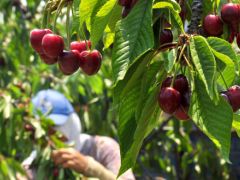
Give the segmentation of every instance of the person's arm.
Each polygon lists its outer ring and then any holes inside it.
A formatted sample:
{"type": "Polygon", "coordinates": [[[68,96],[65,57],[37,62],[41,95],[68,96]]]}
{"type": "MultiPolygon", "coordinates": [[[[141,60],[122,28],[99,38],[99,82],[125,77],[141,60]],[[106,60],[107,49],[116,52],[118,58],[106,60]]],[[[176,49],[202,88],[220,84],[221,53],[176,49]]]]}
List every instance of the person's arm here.
{"type": "Polygon", "coordinates": [[[52,158],[56,165],[60,165],[65,168],[69,168],[84,175],[84,176],[91,177],[95,177],[100,179],[101,180],[114,180],[116,179],[116,175],[114,173],[107,169],[101,164],[89,156],[86,156],[71,148],[67,149],[62,149],[53,151],[52,156],[52,158]]]}

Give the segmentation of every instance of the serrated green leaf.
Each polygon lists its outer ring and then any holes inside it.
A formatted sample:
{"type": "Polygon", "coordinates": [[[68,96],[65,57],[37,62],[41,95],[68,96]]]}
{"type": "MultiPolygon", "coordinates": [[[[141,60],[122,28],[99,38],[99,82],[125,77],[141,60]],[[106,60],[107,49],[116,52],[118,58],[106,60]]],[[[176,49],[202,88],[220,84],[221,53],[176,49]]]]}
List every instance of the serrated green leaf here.
{"type": "Polygon", "coordinates": [[[92,25],[90,35],[91,33],[91,38],[92,46],[95,47],[96,43],[100,40],[106,27],[108,23],[111,18],[113,11],[114,7],[117,6],[116,0],[109,0],[102,6],[96,15],[97,16],[94,16],[92,20],[93,24],[92,25]]]}
{"type": "Polygon", "coordinates": [[[233,115],[232,110],[229,104],[222,98],[220,98],[220,102],[216,106],[213,102],[208,95],[205,88],[202,79],[198,76],[194,76],[194,83],[192,83],[192,91],[191,104],[189,112],[193,120],[196,124],[214,143],[221,151],[223,158],[227,161],[229,161],[229,157],[231,137],[231,132],[233,115]]]}
{"type": "Polygon", "coordinates": [[[142,54],[153,47],[154,43],[152,24],[152,0],[147,1],[145,0],[139,0],[139,1],[129,14],[125,19],[119,21],[116,26],[116,32],[112,60],[113,77],[115,84],[119,81],[123,79],[128,69],[138,56],[142,54]]]}
{"type": "Polygon", "coordinates": [[[240,115],[238,114],[234,114],[233,116],[233,120],[232,127],[234,128],[240,138],[240,115]]]}
{"type": "Polygon", "coordinates": [[[215,91],[216,81],[215,83],[216,68],[216,64],[214,56],[206,40],[206,39],[201,36],[194,36],[192,39],[191,37],[190,48],[192,60],[194,64],[199,75],[204,83],[205,89],[206,87],[207,92],[211,98],[212,99],[213,99],[217,96],[215,91]]]}

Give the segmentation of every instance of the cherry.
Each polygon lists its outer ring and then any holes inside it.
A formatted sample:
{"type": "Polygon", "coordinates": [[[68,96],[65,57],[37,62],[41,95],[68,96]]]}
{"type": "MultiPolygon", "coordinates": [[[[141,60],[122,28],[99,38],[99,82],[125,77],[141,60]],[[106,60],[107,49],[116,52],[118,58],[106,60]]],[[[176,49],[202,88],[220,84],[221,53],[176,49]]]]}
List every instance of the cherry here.
{"type": "Polygon", "coordinates": [[[64,41],[62,37],[54,34],[48,34],[44,36],[42,40],[42,46],[44,51],[44,55],[45,54],[49,57],[53,58],[57,58],[60,54],[62,54],[64,47],[64,41]]]}
{"type": "Polygon", "coordinates": [[[175,89],[170,87],[168,87],[161,89],[161,90],[158,97],[158,102],[161,109],[165,112],[171,114],[175,112],[179,106],[180,104],[181,96],[179,92],[175,89]]]}
{"type": "Polygon", "coordinates": [[[42,53],[43,53],[42,45],[42,41],[43,37],[47,34],[52,34],[52,31],[48,29],[35,29],[31,31],[30,34],[30,39],[31,45],[35,51],[41,54],[42,53]]]}
{"type": "MultiPolygon", "coordinates": [[[[173,88],[180,92],[182,94],[186,93],[189,89],[189,86],[188,81],[186,77],[184,75],[180,74],[181,75],[177,75],[173,84],[173,88]]],[[[166,87],[170,87],[173,77],[167,77],[163,82],[161,87],[162,89],[166,87]]]]}
{"type": "Polygon", "coordinates": [[[122,18],[125,18],[130,12],[132,8],[126,7],[127,6],[123,7],[122,12],[122,18]]]}
{"type": "Polygon", "coordinates": [[[221,17],[223,21],[227,24],[231,26],[233,32],[234,31],[235,33],[238,32],[239,15],[239,6],[236,4],[230,3],[226,3],[228,4],[224,4],[221,9],[221,17]]]}
{"type": "Polygon", "coordinates": [[[91,51],[83,51],[80,55],[82,59],[82,65],[81,67],[84,73],[88,74],[86,75],[91,75],[95,74],[99,71],[101,64],[102,60],[102,56],[99,51],[95,50],[91,51]]]}
{"type": "Polygon", "coordinates": [[[42,61],[46,64],[51,65],[56,63],[58,59],[57,58],[53,58],[49,57],[45,54],[39,54],[42,61]]]}
{"type": "Polygon", "coordinates": [[[167,43],[171,43],[173,40],[173,35],[171,30],[169,29],[163,29],[160,33],[160,45],[162,45],[167,43]]]}
{"type": "Polygon", "coordinates": [[[240,33],[238,33],[237,36],[237,44],[240,49],[240,33]]]}
{"type": "Polygon", "coordinates": [[[203,21],[203,27],[205,32],[210,36],[218,36],[222,35],[223,31],[223,23],[218,15],[217,15],[210,14],[206,16],[203,21]]]}
{"type": "Polygon", "coordinates": [[[91,48],[91,41],[79,41],[81,42],[77,41],[75,41],[70,44],[70,49],[73,50],[78,50],[79,52],[80,53],[91,48]],[[88,49],[87,47],[88,44],[88,49]]]}
{"type": "Polygon", "coordinates": [[[79,52],[77,50],[73,50],[71,51],[66,51],[61,54],[58,59],[58,62],[60,70],[64,73],[63,74],[67,75],[71,75],[72,74],[78,70],[80,66],[80,60],[81,58],[79,52]]]}
{"type": "Polygon", "coordinates": [[[226,94],[228,97],[230,103],[234,112],[236,112],[240,107],[240,86],[236,85],[235,85],[231,87],[227,90],[226,94]]]}
{"type": "Polygon", "coordinates": [[[132,0],[118,0],[119,5],[126,7],[130,7],[132,4],[132,0]]]}
{"type": "Polygon", "coordinates": [[[188,108],[190,107],[181,105],[180,104],[179,109],[178,107],[174,114],[175,118],[179,119],[180,120],[189,120],[190,118],[188,115],[188,108]]]}

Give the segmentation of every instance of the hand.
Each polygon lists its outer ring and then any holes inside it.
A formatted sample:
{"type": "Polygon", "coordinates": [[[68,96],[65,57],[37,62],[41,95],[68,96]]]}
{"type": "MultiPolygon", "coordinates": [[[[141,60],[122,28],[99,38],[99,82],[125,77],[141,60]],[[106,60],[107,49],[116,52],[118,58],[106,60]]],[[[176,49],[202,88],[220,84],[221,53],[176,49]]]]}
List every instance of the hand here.
{"type": "Polygon", "coordinates": [[[88,162],[87,157],[83,155],[79,152],[74,149],[70,148],[65,149],[55,150],[54,150],[51,155],[52,159],[56,165],[60,165],[64,168],[69,168],[76,171],[76,172],[81,173],[85,173],[85,172],[88,167],[88,162]]]}

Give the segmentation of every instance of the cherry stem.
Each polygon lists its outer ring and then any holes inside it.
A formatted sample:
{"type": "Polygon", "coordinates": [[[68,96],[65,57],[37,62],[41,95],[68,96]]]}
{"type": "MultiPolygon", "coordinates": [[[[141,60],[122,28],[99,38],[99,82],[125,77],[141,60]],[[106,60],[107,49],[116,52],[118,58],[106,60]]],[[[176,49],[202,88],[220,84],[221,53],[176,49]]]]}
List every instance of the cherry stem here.
{"type": "Polygon", "coordinates": [[[192,66],[185,55],[183,53],[183,57],[187,64],[192,70],[193,68],[192,66]]]}
{"type": "Polygon", "coordinates": [[[214,13],[216,16],[217,12],[217,4],[218,0],[215,0],[214,3],[214,13]]]}
{"type": "Polygon", "coordinates": [[[176,66],[174,74],[171,84],[170,88],[171,86],[172,88],[176,77],[176,76],[178,68],[179,70],[180,61],[187,46],[185,43],[183,47],[181,50],[179,57],[178,56],[176,66]]]}
{"type": "Polygon", "coordinates": [[[228,88],[227,83],[226,82],[221,71],[220,72],[219,68],[217,68],[219,73],[220,73],[220,75],[223,81],[226,88],[227,90],[228,88]]]}
{"type": "Polygon", "coordinates": [[[57,8],[55,17],[54,21],[53,30],[54,34],[56,31],[56,25],[57,19],[61,11],[64,1],[65,0],[61,0],[57,8]]]}
{"type": "Polygon", "coordinates": [[[71,30],[70,23],[70,12],[71,4],[72,3],[68,2],[67,7],[67,14],[66,25],[67,39],[67,45],[70,50],[70,44],[71,38],[70,31],[71,31],[70,28],[71,30]]]}

